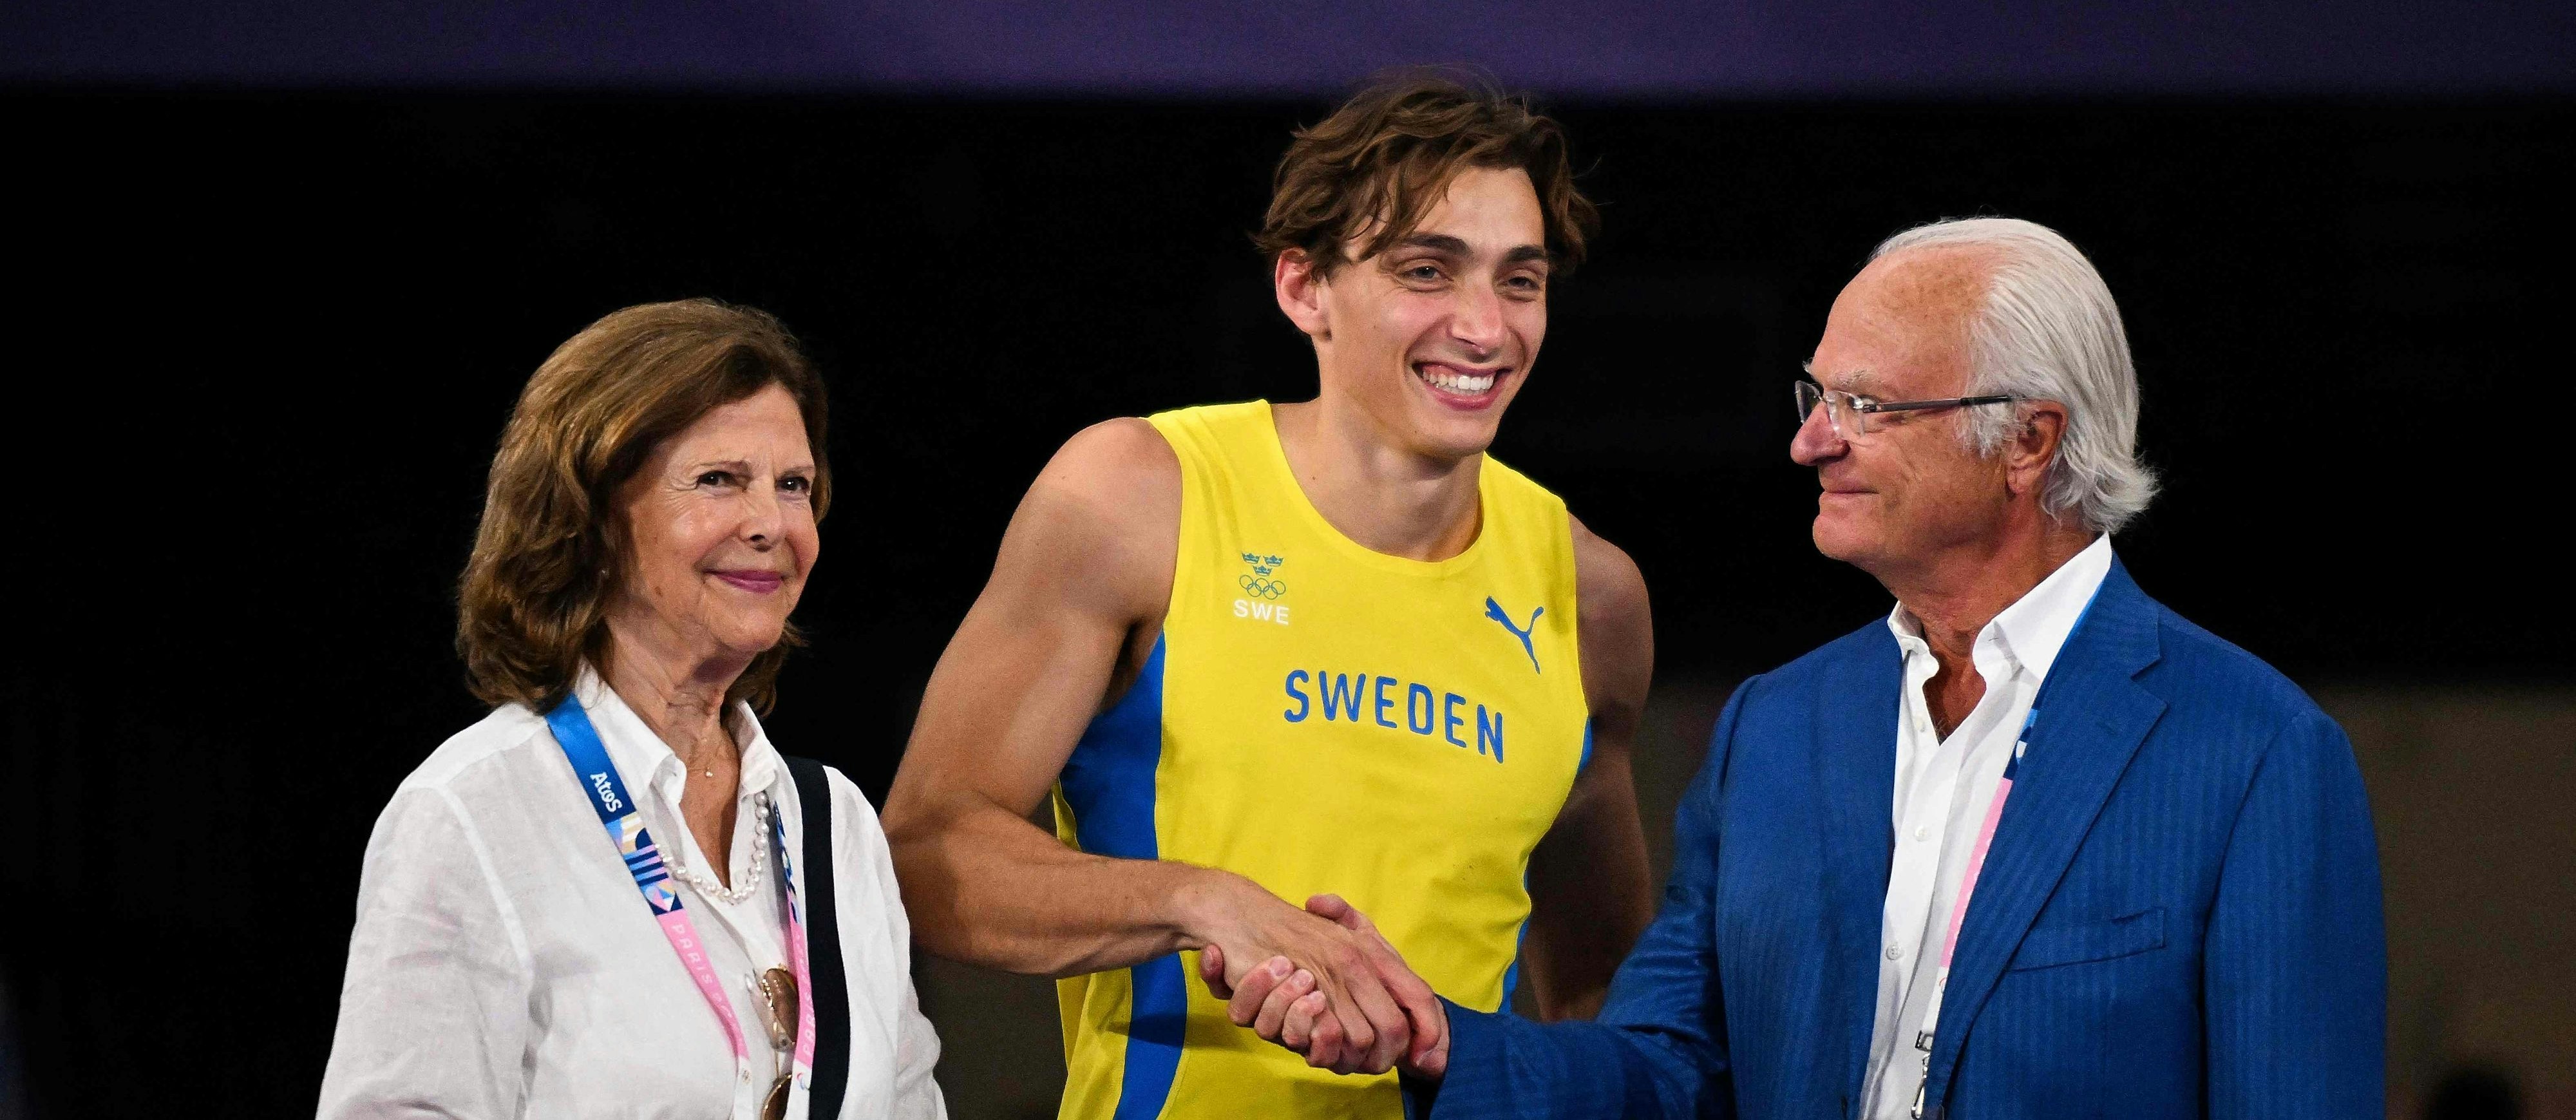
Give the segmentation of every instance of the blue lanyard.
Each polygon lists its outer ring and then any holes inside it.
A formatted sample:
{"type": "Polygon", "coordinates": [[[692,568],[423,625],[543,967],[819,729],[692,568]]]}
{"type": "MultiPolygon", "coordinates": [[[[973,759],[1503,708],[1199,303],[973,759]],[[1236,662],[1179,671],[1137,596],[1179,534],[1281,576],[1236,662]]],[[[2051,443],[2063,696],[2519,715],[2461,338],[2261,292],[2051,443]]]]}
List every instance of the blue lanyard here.
{"type": "Polygon", "coordinates": [[[604,747],[591,721],[576,698],[568,697],[544,717],[594,809],[647,902],[657,916],[680,912],[684,907],[676,891],[668,885],[670,879],[657,846],[636,811],[635,802],[604,747]]]}
{"type": "Polygon", "coordinates": [[[637,812],[636,805],[577,698],[568,697],[544,717],[654,917],[703,996],[724,1027],[738,1064],[748,1061],[749,1053],[739,1021],[675,889],[671,886],[663,858],[637,812]]]}
{"type": "MultiPolygon", "coordinates": [[[[576,698],[568,697],[544,717],[606,831],[660,927],[726,1031],[738,1062],[748,1061],[748,1049],[739,1022],[675,890],[662,857],[637,812],[636,803],[606,751],[594,725],[576,698]]],[[[784,807],[770,813],[771,837],[786,914],[789,963],[798,985],[798,1031],[793,1059],[800,1084],[811,1078],[815,1031],[809,950],[784,829],[784,807]]]]}

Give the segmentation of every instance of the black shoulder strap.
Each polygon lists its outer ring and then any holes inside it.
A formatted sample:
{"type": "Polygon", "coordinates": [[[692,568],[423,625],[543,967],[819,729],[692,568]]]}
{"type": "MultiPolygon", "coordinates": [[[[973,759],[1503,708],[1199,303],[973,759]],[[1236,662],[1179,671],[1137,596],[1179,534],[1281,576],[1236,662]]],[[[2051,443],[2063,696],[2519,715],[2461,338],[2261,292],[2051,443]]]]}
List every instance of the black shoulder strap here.
{"type": "Polygon", "coordinates": [[[808,935],[809,970],[813,991],[803,995],[812,1002],[816,1031],[813,1077],[808,1114],[814,1120],[832,1120],[840,1115],[849,1073],[851,1030],[847,985],[837,932],[837,911],[832,852],[832,796],[824,765],[808,758],[784,757],[797,790],[802,813],[803,857],[795,869],[802,874],[801,896],[808,935]]]}

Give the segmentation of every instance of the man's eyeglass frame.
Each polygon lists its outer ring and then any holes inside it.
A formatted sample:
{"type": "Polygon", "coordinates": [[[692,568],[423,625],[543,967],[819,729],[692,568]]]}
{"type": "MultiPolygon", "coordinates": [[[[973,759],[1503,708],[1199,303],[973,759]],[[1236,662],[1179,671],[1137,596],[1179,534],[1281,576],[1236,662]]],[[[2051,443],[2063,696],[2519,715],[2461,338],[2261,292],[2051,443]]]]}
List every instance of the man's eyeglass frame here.
{"type": "Polygon", "coordinates": [[[1797,419],[1802,426],[1819,405],[1826,405],[1829,425],[1840,439],[1848,441],[1856,436],[1870,434],[1865,417],[1880,413],[1904,412],[2008,403],[2024,399],[2010,394],[1893,402],[1883,402],[1864,396],[1825,388],[1812,381],[1801,379],[1793,382],[1793,398],[1797,419]],[[1838,397],[1845,403],[1841,406],[1855,415],[1854,432],[1845,432],[1838,419],[1838,409],[1831,404],[1838,397]]]}

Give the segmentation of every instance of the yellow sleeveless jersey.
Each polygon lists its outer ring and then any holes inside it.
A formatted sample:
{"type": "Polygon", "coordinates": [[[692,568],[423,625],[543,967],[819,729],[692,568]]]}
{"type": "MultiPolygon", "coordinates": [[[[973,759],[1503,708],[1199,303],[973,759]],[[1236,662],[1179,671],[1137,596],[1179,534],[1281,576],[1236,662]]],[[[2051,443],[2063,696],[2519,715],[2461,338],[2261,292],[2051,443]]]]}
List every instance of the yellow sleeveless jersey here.
{"type": "MultiPolygon", "coordinates": [[[[1267,402],[1186,409],[1149,418],[1177,453],[1184,483],[1176,569],[1164,627],[1135,685],[1090,725],[1065,767],[1054,801],[1060,835],[1089,853],[1195,863],[1241,873],[1295,905],[1316,893],[1337,892],[1365,912],[1434,990],[1466,1006],[1493,1011],[1508,1002],[1527,915],[1527,860],[1560,811],[1590,746],[1577,643],[1577,586],[1568,515],[1562,500],[1487,456],[1480,471],[1481,532],[1468,550],[1446,561],[1423,562],[1372,552],[1341,535],[1308,501],[1286,462],[1267,402]]],[[[1336,1077],[1234,1025],[1197,979],[1195,954],[1177,954],[1125,969],[1059,981],[1068,1073],[1060,1115],[1068,1120],[1146,1120],[1153,1117],[1400,1117],[1395,1076],[1336,1077]]]]}

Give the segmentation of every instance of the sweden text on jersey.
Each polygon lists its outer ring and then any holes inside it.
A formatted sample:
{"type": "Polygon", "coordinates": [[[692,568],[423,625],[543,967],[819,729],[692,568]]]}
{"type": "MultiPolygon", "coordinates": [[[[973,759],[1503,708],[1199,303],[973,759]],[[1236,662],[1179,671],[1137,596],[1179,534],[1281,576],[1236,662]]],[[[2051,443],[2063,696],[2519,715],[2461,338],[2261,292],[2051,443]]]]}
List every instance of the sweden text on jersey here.
{"type": "MultiPolygon", "coordinates": [[[[1481,533],[1461,555],[1431,563],[1375,553],[1342,536],[1309,502],[1290,471],[1266,402],[1186,409],[1149,418],[1179,456],[1183,486],[1177,565],[1163,629],[1134,686],[1090,725],[1064,768],[1054,799],[1060,835],[1089,853],[1180,860],[1239,872],[1295,905],[1315,893],[1336,892],[1370,915],[1409,964],[1444,997],[1487,1011],[1507,1004],[1530,902],[1525,877],[1531,852],[1553,824],[1588,753],[1587,712],[1578,658],[1575,562],[1564,502],[1488,455],[1480,473],[1481,533]]],[[[1337,1077],[1235,1025],[1195,978],[1195,961],[1180,954],[1059,982],[1069,1080],[1060,1115],[1069,1120],[1266,1116],[1399,1118],[1395,1076],[1337,1077]]]]}

